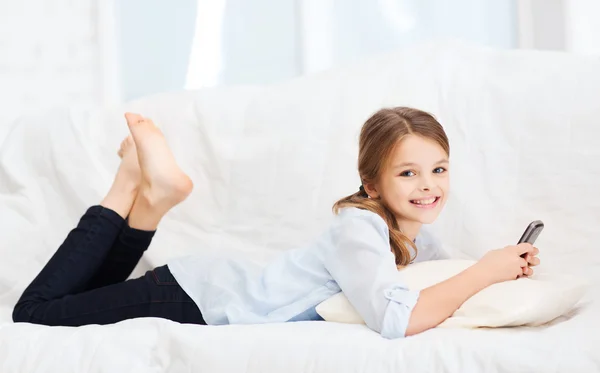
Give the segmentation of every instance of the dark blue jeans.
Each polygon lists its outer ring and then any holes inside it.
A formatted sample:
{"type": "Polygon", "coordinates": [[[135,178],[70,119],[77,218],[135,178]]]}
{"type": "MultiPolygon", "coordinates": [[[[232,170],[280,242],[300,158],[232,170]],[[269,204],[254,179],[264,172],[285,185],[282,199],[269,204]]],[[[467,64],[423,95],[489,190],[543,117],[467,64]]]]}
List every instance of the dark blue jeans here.
{"type": "Polygon", "coordinates": [[[155,232],[137,230],[129,227],[127,221],[111,210],[100,206],[91,206],[43,269],[26,289],[14,308],[13,317],[14,322],[26,322],[54,326],[77,326],[89,324],[109,324],[132,318],[149,317],[164,318],[183,323],[205,324],[202,315],[193,301],[178,284],[166,265],[147,272],[144,276],[126,281],[150,244],[155,232]]]}

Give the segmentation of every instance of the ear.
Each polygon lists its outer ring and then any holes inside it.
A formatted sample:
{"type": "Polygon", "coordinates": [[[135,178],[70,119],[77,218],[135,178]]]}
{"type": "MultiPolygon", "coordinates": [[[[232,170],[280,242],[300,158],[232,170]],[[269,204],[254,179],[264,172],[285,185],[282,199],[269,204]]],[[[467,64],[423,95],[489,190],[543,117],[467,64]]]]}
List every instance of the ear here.
{"type": "Polygon", "coordinates": [[[363,186],[367,194],[372,198],[379,198],[379,193],[377,190],[377,185],[374,183],[365,183],[367,184],[363,184],[363,186]]]}

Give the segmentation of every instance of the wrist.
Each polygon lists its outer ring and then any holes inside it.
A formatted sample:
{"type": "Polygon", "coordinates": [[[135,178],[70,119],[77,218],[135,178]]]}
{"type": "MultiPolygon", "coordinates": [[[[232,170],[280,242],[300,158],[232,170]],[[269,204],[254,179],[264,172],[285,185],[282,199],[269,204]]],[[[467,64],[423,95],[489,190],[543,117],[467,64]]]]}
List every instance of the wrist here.
{"type": "Polygon", "coordinates": [[[465,270],[466,273],[474,283],[480,285],[481,289],[491,285],[495,282],[492,277],[489,270],[482,266],[480,262],[477,262],[465,270]]]}

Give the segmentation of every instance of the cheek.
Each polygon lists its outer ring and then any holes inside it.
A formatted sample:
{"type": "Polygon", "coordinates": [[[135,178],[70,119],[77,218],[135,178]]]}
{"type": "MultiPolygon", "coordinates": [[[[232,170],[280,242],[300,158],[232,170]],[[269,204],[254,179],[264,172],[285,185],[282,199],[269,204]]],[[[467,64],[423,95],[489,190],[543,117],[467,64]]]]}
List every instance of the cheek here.
{"type": "Polygon", "coordinates": [[[412,181],[408,179],[396,178],[393,183],[391,183],[390,187],[391,193],[389,193],[391,197],[401,203],[404,202],[408,202],[409,196],[414,192],[414,186],[412,181]]]}
{"type": "Polygon", "coordinates": [[[449,179],[448,177],[444,177],[439,183],[439,187],[445,192],[446,192],[449,190],[450,182],[449,184],[449,179]]]}

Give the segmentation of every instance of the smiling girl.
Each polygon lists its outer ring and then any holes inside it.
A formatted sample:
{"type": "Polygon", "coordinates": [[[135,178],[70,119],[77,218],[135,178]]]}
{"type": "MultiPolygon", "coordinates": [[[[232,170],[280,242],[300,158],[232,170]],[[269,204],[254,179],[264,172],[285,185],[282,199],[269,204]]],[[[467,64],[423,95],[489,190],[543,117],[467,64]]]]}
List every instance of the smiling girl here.
{"type": "Polygon", "coordinates": [[[183,201],[192,190],[192,182],[178,166],[162,134],[151,120],[135,114],[125,114],[132,135],[122,143],[119,153],[123,160],[109,193],[99,205],[90,207],[50,260],[24,292],[14,309],[13,321],[70,326],[115,323],[130,318],[159,317],[183,323],[218,325],[323,320],[315,311],[316,305],[342,291],[368,326],[386,338],[397,338],[415,334],[436,326],[454,313],[468,298],[489,285],[533,274],[531,266],[539,264],[538,250],[527,243],[489,251],[478,262],[452,278],[420,291],[410,290],[397,276],[398,269],[415,261],[439,259],[446,257],[436,240],[421,229],[422,225],[432,223],[444,207],[449,191],[449,144],[444,130],[433,116],[417,109],[398,107],[379,110],[363,125],[360,136],[358,170],[362,184],[357,192],[334,204],[335,217],[328,229],[307,246],[285,251],[264,267],[242,258],[226,258],[197,255],[174,259],[136,279],[127,279],[149,245],[161,219],[171,208],[183,201]]]}

